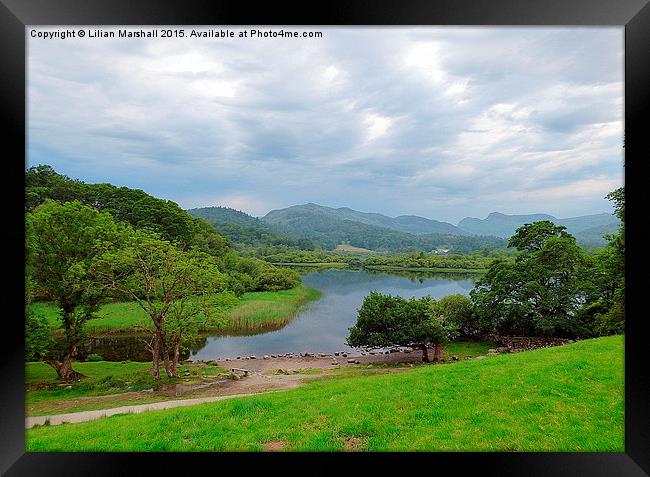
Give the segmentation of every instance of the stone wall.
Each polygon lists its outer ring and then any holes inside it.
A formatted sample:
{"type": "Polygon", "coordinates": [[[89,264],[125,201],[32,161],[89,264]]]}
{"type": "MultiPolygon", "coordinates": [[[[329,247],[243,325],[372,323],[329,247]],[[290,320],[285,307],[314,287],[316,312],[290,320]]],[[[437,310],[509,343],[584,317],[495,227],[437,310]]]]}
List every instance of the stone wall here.
{"type": "MultiPolygon", "coordinates": [[[[558,338],[538,337],[528,337],[506,336],[491,334],[481,337],[485,341],[491,341],[497,343],[504,348],[508,348],[508,351],[519,350],[528,350],[562,345],[572,343],[574,342],[574,340],[558,338]]],[[[506,351],[505,349],[500,352],[506,351]]]]}

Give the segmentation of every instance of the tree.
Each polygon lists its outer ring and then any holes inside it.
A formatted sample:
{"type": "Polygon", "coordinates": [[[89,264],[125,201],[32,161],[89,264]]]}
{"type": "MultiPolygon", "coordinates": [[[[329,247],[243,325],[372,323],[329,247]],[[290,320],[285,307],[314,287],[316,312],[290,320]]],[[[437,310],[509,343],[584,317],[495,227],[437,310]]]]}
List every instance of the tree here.
{"type": "Polygon", "coordinates": [[[585,304],[578,311],[577,316],[586,326],[590,326],[594,335],[604,335],[624,332],[625,324],[625,197],[624,187],[622,187],[609,193],[606,197],[614,202],[615,215],[622,221],[618,233],[605,236],[608,241],[607,246],[590,257],[589,267],[584,274],[584,281],[588,296],[585,304]]]}
{"type": "Polygon", "coordinates": [[[161,356],[168,376],[176,376],[180,347],[186,339],[193,335],[198,325],[197,319],[201,314],[206,315],[208,309],[207,302],[210,296],[224,288],[227,277],[219,271],[212,257],[195,249],[184,251],[168,241],[161,240],[157,234],[144,230],[135,230],[125,247],[112,253],[105,254],[95,267],[103,279],[110,283],[110,287],[126,299],[134,300],[145,311],[151,322],[152,339],[149,348],[152,354],[152,375],[160,380],[160,362],[161,356]]]}
{"type": "Polygon", "coordinates": [[[93,318],[100,305],[109,297],[109,285],[96,274],[93,265],[102,254],[119,246],[123,230],[108,213],[101,213],[95,209],[75,201],[62,204],[48,200],[26,216],[26,265],[28,277],[33,280],[36,291],[41,297],[54,301],[60,310],[61,325],[65,338],[65,348],[60,357],[47,354],[43,359],[55,369],[60,379],[69,380],[80,376],[72,367],[72,360],[78,345],[84,337],[84,326],[88,320],[93,318]]]}
{"type": "Polygon", "coordinates": [[[473,312],[472,303],[468,296],[460,294],[446,295],[433,303],[433,309],[436,316],[442,317],[443,321],[443,328],[446,323],[448,328],[452,329],[462,336],[467,337],[475,335],[478,331],[478,326],[476,322],[476,318],[473,312]]]}
{"type": "Polygon", "coordinates": [[[66,202],[76,200],[81,200],[81,190],[83,183],[79,181],[71,179],[64,175],[58,174],[50,165],[39,165],[31,167],[27,170],[25,175],[26,199],[26,210],[31,212],[39,205],[43,203],[47,200],[55,200],[59,202],[66,202]]]}
{"type": "Polygon", "coordinates": [[[552,221],[545,220],[523,225],[518,228],[513,236],[509,240],[508,247],[514,247],[523,252],[534,252],[539,250],[546,242],[550,237],[567,238],[572,236],[565,231],[567,227],[555,225],[552,221]]]}
{"type": "MultiPolygon", "coordinates": [[[[441,324],[434,316],[430,297],[406,299],[398,296],[386,295],[373,291],[365,299],[359,311],[356,324],[351,329],[346,343],[353,347],[367,346],[374,347],[401,346],[409,346],[422,349],[423,355],[423,361],[429,363],[428,348],[433,345],[443,345],[446,341],[446,335],[441,324]]],[[[438,359],[439,355],[433,358],[438,359]]]]}
{"type": "Polygon", "coordinates": [[[564,227],[554,225],[547,220],[519,227],[509,243],[521,252],[513,262],[496,260],[470,293],[480,328],[484,331],[494,331],[505,334],[521,334],[576,337],[583,333],[574,318],[575,311],[586,300],[580,277],[580,271],[585,265],[584,254],[573,237],[564,231],[564,227]]]}
{"type": "Polygon", "coordinates": [[[30,306],[32,301],[34,284],[32,279],[27,274],[25,286],[25,359],[29,361],[41,359],[47,355],[51,345],[50,340],[48,323],[46,319],[33,313],[30,306]]]}
{"type": "Polygon", "coordinates": [[[228,240],[218,233],[213,226],[203,220],[192,217],[174,202],[153,197],[141,190],[119,187],[108,184],[87,184],[60,174],[48,165],[40,165],[29,168],[26,172],[26,210],[31,211],[46,200],[55,200],[62,203],[77,200],[102,212],[108,212],[118,221],[125,222],[136,228],[147,228],[159,233],[162,238],[177,243],[183,247],[199,246],[203,250],[215,256],[223,255],[229,248],[228,240]]]}

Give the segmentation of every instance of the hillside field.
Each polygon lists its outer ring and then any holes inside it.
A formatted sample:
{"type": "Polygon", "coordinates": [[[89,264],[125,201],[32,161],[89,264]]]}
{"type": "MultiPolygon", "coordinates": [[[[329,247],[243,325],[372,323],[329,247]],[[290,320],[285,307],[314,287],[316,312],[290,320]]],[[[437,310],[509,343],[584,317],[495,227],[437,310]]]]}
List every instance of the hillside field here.
{"type": "Polygon", "coordinates": [[[422,366],[403,373],[371,376],[343,376],[317,380],[294,390],[169,410],[111,417],[92,422],[39,427],[27,431],[27,451],[193,451],[280,450],[329,451],[346,450],[395,451],[581,451],[624,452],[624,397],[623,336],[613,336],[587,340],[564,346],[441,365],[422,366]]]}

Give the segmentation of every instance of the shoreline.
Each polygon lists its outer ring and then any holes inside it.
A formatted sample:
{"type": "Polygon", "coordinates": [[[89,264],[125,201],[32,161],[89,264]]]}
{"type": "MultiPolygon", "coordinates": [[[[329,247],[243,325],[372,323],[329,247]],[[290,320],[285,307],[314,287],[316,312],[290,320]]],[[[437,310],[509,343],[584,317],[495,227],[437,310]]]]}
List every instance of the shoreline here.
{"type": "Polygon", "coordinates": [[[484,273],[489,270],[486,268],[474,268],[470,269],[466,268],[432,267],[405,267],[390,265],[352,265],[345,262],[304,262],[300,263],[282,262],[267,262],[275,266],[314,268],[346,269],[353,270],[399,271],[418,272],[447,273],[484,273]]]}

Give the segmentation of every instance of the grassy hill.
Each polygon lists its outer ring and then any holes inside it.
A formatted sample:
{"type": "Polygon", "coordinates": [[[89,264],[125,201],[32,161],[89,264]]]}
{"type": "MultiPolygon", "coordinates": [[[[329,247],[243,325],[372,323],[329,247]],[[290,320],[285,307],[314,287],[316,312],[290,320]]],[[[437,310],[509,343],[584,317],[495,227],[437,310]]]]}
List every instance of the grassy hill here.
{"type": "Polygon", "coordinates": [[[282,237],[277,234],[264,222],[243,212],[226,207],[207,207],[186,210],[193,217],[201,218],[213,226],[233,243],[255,247],[273,245],[285,245],[304,250],[314,250],[315,246],[311,240],[300,237],[294,238],[282,237]]]}
{"type": "Polygon", "coordinates": [[[328,250],[332,250],[342,243],[375,251],[396,251],[413,250],[428,251],[440,247],[447,247],[456,252],[467,252],[484,248],[499,248],[505,246],[505,241],[496,237],[479,237],[445,233],[430,233],[417,235],[382,226],[361,222],[358,215],[386,217],[379,214],[370,214],[358,213],[349,209],[334,209],[314,204],[307,204],[271,211],[262,220],[278,234],[296,238],[308,238],[328,250]]]}
{"type": "Polygon", "coordinates": [[[295,390],[169,410],[106,418],[92,422],[35,428],[27,431],[27,451],[213,451],[281,449],[285,450],[462,451],[624,451],[624,399],[623,336],[615,336],[588,340],[565,346],[440,365],[424,366],[402,373],[371,376],[356,376],[343,369],[339,378],[315,381],[295,390]]]}
{"type": "Polygon", "coordinates": [[[298,205],[269,212],[263,219],[270,223],[277,223],[280,218],[299,212],[315,213],[330,218],[338,220],[347,220],[407,233],[415,235],[435,234],[458,235],[467,235],[467,233],[448,223],[411,215],[404,215],[393,218],[382,214],[361,212],[346,207],[338,208],[332,208],[312,203],[302,205],[298,205]]]}

